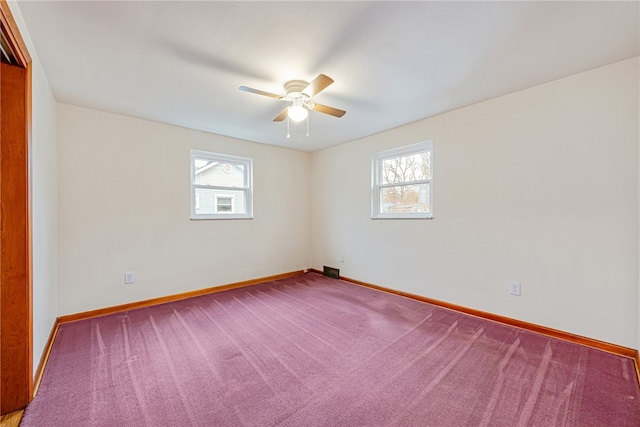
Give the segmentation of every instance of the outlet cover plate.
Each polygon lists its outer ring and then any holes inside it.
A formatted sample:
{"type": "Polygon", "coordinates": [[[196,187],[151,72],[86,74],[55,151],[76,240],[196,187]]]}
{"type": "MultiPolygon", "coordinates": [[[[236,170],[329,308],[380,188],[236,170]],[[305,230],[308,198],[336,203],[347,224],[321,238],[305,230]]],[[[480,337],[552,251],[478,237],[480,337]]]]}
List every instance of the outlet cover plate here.
{"type": "Polygon", "coordinates": [[[521,296],[521,284],[522,283],[513,281],[509,283],[509,291],[510,295],[519,296],[521,296]]]}

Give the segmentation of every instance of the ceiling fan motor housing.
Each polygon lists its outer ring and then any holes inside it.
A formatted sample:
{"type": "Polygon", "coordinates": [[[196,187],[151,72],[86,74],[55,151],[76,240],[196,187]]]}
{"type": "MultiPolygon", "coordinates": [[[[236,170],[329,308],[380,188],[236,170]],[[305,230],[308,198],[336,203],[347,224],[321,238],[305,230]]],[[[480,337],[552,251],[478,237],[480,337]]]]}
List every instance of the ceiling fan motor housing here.
{"type": "Polygon", "coordinates": [[[310,98],[307,94],[303,93],[303,90],[310,84],[304,81],[298,80],[293,80],[285,83],[286,94],[285,98],[292,100],[302,98],[310,98]]]}

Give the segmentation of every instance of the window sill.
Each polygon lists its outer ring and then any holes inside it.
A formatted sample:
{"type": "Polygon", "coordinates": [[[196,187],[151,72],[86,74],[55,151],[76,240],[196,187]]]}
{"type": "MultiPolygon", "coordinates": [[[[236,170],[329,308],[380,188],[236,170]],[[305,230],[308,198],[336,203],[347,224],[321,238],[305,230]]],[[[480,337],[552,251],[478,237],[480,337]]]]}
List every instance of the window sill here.
{"type": "Polygon", "coordinates": [[[435,218],[432,216],[427,217],[411,216],[383,216],[373,217],[372,215],[371,219],[374,220],[432,220],[435,218]]]}
{"type": "Polygon", "coordinates": [[[253,217],[237,216],[222,216],[218,217],[191,217],[190,220],[193,221],[204,221],[215,220],[213,221],[220,220],[251,220],[255,219],[253,217]]]}

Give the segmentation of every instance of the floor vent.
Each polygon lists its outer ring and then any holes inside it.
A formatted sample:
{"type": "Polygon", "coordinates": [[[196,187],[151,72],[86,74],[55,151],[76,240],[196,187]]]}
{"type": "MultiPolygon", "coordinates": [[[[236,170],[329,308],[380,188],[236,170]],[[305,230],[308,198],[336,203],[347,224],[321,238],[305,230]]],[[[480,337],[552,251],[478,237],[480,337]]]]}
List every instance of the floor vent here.
{"type": "Polygon", "coordinates": [[[332,278],[339,279],[340,278],[339,269],[331,267],[325,266],[323,266],[324,270],[323,271],[324,276],[327,276],[332,278]]]}

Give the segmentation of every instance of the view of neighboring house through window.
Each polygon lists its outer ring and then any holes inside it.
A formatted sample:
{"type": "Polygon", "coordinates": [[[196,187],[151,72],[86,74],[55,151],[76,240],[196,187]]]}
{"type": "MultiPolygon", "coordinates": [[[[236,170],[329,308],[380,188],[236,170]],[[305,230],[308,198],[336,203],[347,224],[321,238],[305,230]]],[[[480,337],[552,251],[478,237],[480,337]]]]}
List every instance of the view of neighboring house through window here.
{"type": "Polygon", "coordinates": [[[191,214],[191,219],[217,219],[252,218],[252,159],[200,151],[191,150],[191,185],[192,189],[191,214]]]}
{"type": "Polygon", "coordinates": [[[432,218],[433,207],[432,202],[432,161],[433,153],[431,140],[376,153],[372,156],[372,218],[432,218]]]}

